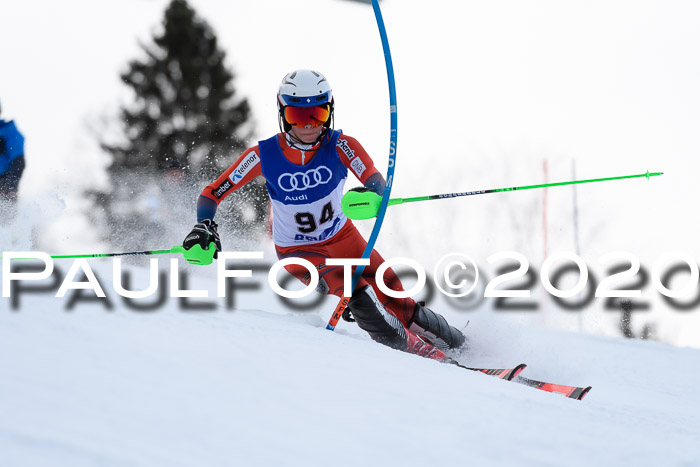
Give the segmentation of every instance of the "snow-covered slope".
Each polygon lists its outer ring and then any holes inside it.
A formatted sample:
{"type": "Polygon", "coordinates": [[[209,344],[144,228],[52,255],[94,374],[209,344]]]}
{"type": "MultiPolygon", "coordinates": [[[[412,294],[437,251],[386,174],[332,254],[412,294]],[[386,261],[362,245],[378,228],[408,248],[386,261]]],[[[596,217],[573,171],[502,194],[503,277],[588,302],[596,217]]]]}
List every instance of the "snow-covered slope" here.
{"type": "MultiPolygon", "coordinates": [[[[172,298],[165,306],[150,312],[127,310],[111,289],[111,264],[94,260],[92,264],[114,306],[109,312],[99,303],[78,302],[72,311],[66,311],[67,300],[44,294],[23,294],[19,311],[11,312],[8,298],[0,303],[0,466],[77,466],[424,465],[649,465],[700,465],[700,408],[697,403],[699,351],[653,343],[560,333],[535,327],[514,327],[512,319],[483,315],[467,328],[475,351],[463,360],[474,365],[510,365],[524,361],[530,365],[523,375],[565,384],[593,385],[591,393],[580,402],[388,349],[369,340],[356,326],[342,322],[337,333],[323,329],[333,301],[327,301],[318,312],[290,313],[265,286],[259,293],[238,293],[234,311],[210,297],[216,308],[209,311],[183,311],[172,298]]],[[[198,269],[188,287],[216,291],[210,269],[198,269]]],[[[145,284],[145,270],[134,269],[138,283],[145,284]]]]}
{"type": "MultiPolygon", "coordinates": [[[[594,386],[582,403],[397,352],[373,343],[353,325],[342,322],[335,334],[323,329],[335,301],[328,299],[312,312],[293,313],[266,289],[236,291],[234,311],[215,298],[209,311],[183,310],[174,299],[153,311],[132,311],[110,291],[110,263],[91,261],[110,297],[112,309],[83,301],[67,312],[69,300],[42,293],[21,294],[19,311],[12,311],[10,299],[0,298],[0,466],[426,465],[700,465],[700,409],[697,404],[699,350],[541,329],[542,325],[604,333],[618,317],[598,304],[578,314],[547,308],[548,297],[537,296],[540,312],[529,317],[481,309],[465,313],[434,303],[459,328],[466,324],[473,351],[464,361],[475,366],[529,365],[524,376],[566,384],[594,386]]],[[[648,270],[659,255],[675,248],[697,258],[697,219],[687,201],[697,198],[699,88],[697,1],[480,2],[384,0],[382,4],[396,66],[401,133],[394,196],[400,197],[543,182],[543,160],[549,160],[548,181],[569,180],[575,159],[578,179],[659,170],[667,174],[650,182],[601,184],[579,190],[581,256],[591,264],[608,251],[631,250],[648,270]],[[439,96],[429,88],[439,75],[439,96]]],[[[21,215],[11,228],[0,229],[2,250],[45,248],[53,253],[104,251],[84,214],[90,208],[81,190],[105,183],[105,160],[93,136],[103,114],[111,114],[128,92],[117,77],[159,23],[168,0],[105,2],[74,0],[70,2],[16,2],[1,12],[0,51],[9,72],[0,74],[0,92],[6,117],[15,118],[27,137],[27,168],[21,186],[21,215]]],[[[338,104],[337,125],[359,139],[385,172],[388,122],[385,66],[370,7],[332,0],[242,2],[191,1],[214,27],[238,76],[237,87],[254,109],[260,138],[277,131],[274,94],[282,74],[299,67],[317,67],[331,79],[338,104]],[[289,43],[289,26],[302,27],[314,21],[312,47],[289,43]]],[[[391,208],[377,246],[386,258],[409,255],[430,270],[441,255],[460,250],[481,261],[501,250],[517,250],[528,256],[534,269],[542,265],[544,233],[549,232],[549,251],[574,249],[573,194],[565,188],[549,192],[549,226],[542,227],[543,191],[391,208]]],[[[657,339],[697,346],[698,312],[671,310],[647,288],[657,339]]],[[[149,248],[165,248],[181,241],[194,220],[175,219],[180,234],[173,238],[146,232],[149,248]]],[[[212,268],[190,269],[192,288],[216,289],[212,268]]],[[[231,232],[222,231],[225,248],[242,248],[231,232]]],[[[138,285],[147,283],[145,271],[134,270],[138,285]]]]}

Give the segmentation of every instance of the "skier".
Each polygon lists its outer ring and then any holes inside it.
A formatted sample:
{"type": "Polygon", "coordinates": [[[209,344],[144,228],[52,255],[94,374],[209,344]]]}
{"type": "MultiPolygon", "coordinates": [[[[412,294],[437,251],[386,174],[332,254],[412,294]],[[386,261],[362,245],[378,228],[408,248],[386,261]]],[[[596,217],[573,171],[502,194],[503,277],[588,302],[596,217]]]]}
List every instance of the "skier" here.
{"type": "MultiPolygon", "coordinates": [[[[273,237],[278,258],[298,257],[310,261],[318,271],[320,279],[317,291],[342,297],[344,283],[343,266],[326,266],[326,258],[360,258],[367,243],[342,211],[340,204],[348,171],[352,172],[364,186],[361,190],[369,189],[381,195],[385,187],[385,180],[375,167],[372,160],[357,140],[333,128],[334,102],[331,87],[323,75],[314,71],[302,69],[287,74],[280,85],[277,95],[279,133],[246,150],[221,176],[202,191],[197,203],[197,223],[182,244],[186,250],[198,244],[205,249],[214,241],[217,252],[222,249],[214,218],[218,204],[226,197],[256,177],[263,176],[271,199],[273,215],[273,237]]],[[[354,319],[374,340],[393,348],[441,361],[455,363],[444,351],[458,349],[464,345],[466,339],[461,332],[447,323],[445,318],[410,298],[392,298],[382,293],[376,286],[375,271],[385,260],[374,250],[348,305],[354,319]]],[[[289,264],[285,269],[306,284],[310,283],[310,275],[303,266],[289,264]]],[[[388,269],[384,276],[385,284],[394,291],[404,291],[394,270],[388,269]]]]}
{"type": "MultiPolygon", "coordinates": [[[[24,154],[24,138],[17,128],[13,120],[6,121],[0,118],[0,200],[8,201],[13,211],[17,200],[18,185],[25,167],[24,154]]],[[[0,116],[2,111],[0,106],[0,116]]]]}

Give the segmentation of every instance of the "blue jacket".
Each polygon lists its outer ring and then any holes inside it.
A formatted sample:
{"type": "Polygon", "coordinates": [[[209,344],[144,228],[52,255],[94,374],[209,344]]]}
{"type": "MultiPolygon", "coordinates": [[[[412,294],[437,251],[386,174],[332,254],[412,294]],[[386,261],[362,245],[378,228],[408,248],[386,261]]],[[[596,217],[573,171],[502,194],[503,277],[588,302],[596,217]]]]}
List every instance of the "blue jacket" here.
{"type": "Polygon", "coordinates": [[[0,119],[0,194],[5,196],[9,195],[11,199],[16,196],[20,179],[25,167],[24,156],[24,137],[17,129],[13,121],[7,122],[0,119]]]}
{"type": "Polygon", "coordinates": [[[24,153],[24,138],[15,125],[14,121],[10,121],[0,120],[0,176],[6,173],[10,167],[12,161],[18,158],[23,157],[24,153]]]}

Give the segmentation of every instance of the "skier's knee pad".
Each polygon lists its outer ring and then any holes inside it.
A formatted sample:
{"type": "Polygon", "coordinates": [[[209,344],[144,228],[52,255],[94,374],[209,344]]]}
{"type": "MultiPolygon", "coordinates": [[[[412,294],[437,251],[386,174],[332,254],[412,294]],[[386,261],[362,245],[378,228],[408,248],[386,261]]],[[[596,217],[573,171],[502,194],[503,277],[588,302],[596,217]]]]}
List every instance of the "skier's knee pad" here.
{"type": "Polygon", "coordinates": [[[441,350],[453,350],[461,348],[465,343],[466,339],[462,332],[448,324],[445,318],[439,314],[426,307],[424,302],[417,302],[415,312],[408,329],[420,336],[425,338],[441,350]]]}
{"type": "Polygon", "coordinates": [[[359,327],[367,332],[373,340],[393,348],[401,350],[406,350],[407,340],[405,328],[398,318],[388,312],[379,300],[371,286],[368,285],[361,289],[354,292],[348,304],[353,317],[356,321],[359,327]]]}

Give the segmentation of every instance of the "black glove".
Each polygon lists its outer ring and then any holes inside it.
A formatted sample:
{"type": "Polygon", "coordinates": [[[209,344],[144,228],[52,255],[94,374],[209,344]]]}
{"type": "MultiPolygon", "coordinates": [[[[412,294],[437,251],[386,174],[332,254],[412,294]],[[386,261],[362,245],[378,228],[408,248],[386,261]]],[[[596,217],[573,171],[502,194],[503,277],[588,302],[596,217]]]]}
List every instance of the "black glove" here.
{"type": "Polygon", "coordinates": [[[354,322],[356,321],[353,317],[351,311],[349,307],[346,307],[344,311],[343,312],[342,316],[341,316],[344,321],[350,322],[354,322]]]}
{"type": "Polygon", "coordinates": [[[183,246],[186,251],[196,245],[200,245],[204,250],[208,249],[210,243],[214,241],[216,250],[213,257],[217,259],[218,253],[222,248],[219,235],[217,231],[217,224],[212,220],[206,219],[201,222],[196,224],[183,242],[183,246]]]}

